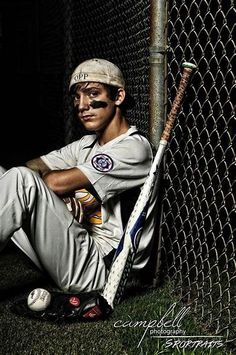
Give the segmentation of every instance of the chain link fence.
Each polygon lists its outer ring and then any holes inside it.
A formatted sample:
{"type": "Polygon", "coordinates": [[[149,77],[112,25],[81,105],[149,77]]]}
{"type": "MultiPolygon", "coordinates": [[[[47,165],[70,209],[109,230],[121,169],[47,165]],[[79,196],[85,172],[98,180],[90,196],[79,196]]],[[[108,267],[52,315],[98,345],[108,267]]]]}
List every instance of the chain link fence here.
{"type": "MultiPolygon", "coordinates": [[[[236,219],[234,188],[235,188],[235,98],[236,90],[234,72],[236,62],[235,55],[235,35],[236,11],[233,2],[228,0],[204,0],[190,1],[170,0],[168,4],[167,38],[168,42],[167,61],[167,93],[166,112],[170,109],[180,77],[180,64],[184,61],[193,61],[199,67],[192,79],[165,158],[164,195],[162,202],[162,219],[160,227],[161,251],[160,277],[164,276],[174,281],[176,290],[185,301],[191,303],[198,317],[216,334],[223,334],[230,342],[234,342],[236,337],[235,313],[236,309],[235,223],[236,219]]],[[[127,90],[136,98],[136,108],[128,114],[131,123],[136,124],[144,133],[149,134],[149,78],[150,10],[150,0],[123,0],[119,2],[112,0],[104,2],[63,0],[65,23],[65,109],[66,137],[69,142],[83,133],[73,117],[72,104],[67,94],[69,76],[76,65],[83,60],[93,57],[101,57],[112,61],[122,68],[128,84],[127,90]]]]}
{"type": "Polygon", "coordinates": [[[198,68],[188,89],[184,105],[174,130],[172,140],[166,155],[165,174],[164,178],[166,186],[163,202],[163,217],[161,227],[162,249],[162,266],[170,279],[174,281],[177,292],[181,294],[184,300],[194,305],[196,313],[215,334],[222,334],[231,342],[236,341],[236,280],[235,239],[236,212],[235,205],[235,135],[236,131],[235,104],[236,90],[234,69],[236,65],[235,49],[236,21],[236,11],[232,2],[215,0],[191,1],[169,1],[168,22],[168,103],[169,107],[178,83],[179,63],[184,60],[194,62],[198,68]]]}

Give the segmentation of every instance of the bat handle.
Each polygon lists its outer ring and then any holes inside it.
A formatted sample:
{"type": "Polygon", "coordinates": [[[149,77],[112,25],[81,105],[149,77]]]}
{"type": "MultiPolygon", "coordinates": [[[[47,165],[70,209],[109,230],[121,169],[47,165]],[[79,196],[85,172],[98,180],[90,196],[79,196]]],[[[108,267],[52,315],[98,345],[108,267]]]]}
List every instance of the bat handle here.
{"type": "Polygon", "coordinates": [[[180,110],[185,91],[191,75],[196,66],[195,64],[187,62],[185,62],[181,65],[183,66],[183,71],[182,75],[176,94],[175,98],[172,105],[171,110],[168,116],[166,121],[164,130],[161,136],[161,140],[169,141],[174,122],[180,110]]]}

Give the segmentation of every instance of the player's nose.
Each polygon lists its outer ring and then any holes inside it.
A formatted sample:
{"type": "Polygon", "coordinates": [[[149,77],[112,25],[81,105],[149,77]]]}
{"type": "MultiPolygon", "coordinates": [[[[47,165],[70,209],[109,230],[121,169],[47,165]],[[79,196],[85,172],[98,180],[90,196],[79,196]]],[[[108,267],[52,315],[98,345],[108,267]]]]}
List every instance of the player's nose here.
{"type": "Polygon", "coordinates": [[[80,95],[80,98],[76,101],[75,106],[78,108],[79,112],[82,112],[89,109],[89,102],[88,98],[84,95],[80,95]]]}

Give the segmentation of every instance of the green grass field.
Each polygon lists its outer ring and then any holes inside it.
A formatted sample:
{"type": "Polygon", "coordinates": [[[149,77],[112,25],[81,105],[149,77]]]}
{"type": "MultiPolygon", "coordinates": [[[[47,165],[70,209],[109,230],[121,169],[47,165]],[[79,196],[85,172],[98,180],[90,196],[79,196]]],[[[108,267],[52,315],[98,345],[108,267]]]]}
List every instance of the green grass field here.
{"type": "Polygon", "coordinates": [[[121,304],[116,307],[109,320],[90,323],[54,324],[23,318],[12,313],[10,307],[16,298],[26,296],[34,287],[47,287],[47,280],[37,272],[23,254],[14,248],[10,248],[0,255],[0,268],[1,272],[0,285],[0,354],[5,355],[66,355],[95,354],[108,355],[112,354],[123,355],[133,354],[137,355],[172,354],[190,354],[195,355],[202,354],[206,355],[211,354],[219,355],[234,354],[225,348],[224,338],[209,338],[214,335],[207,333],[187,307],[183,305],[173,296],[169,285],[157,289],[131,290],[121,304]],[[221,341],[224,346],[218,349],[211,344],[211,348],[201,347],[195,349],[191,348],[198,340],[210,346],[209,342],[221,341]],[[185,338],[173,338],[174,334],[185,336],[185,338]],[[168,334],[172,337],[167,338],[168,334]]]}

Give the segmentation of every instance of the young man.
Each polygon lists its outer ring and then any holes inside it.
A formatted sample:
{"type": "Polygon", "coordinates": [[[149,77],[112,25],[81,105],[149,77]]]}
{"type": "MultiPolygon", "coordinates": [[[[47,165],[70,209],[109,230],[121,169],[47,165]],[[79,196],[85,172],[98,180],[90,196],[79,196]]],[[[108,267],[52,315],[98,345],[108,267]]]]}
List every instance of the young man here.
{"type": "Polygon", "coordinates": [[[86,135],[81,139],[53,152],[27,162],[25,167],[11,168],[0,177],[0,249],[2,249],[11,238],[21,250],[31,258],[38,267],[47,272],[61,290],[72,292],[87,291],[102,289],[109,269],[107,262],[118,244],[123,232],[121,200],[124,193],[128,190],[141,187],[150,169],[152,158],[152,153],[149,142],[140,134],[134,126],[130,126],[124,115],[125,108],[129,107],[131,100],[125,90],[124,78],[119,68],[107,60],[94,58],[81,63],[72,74],[70,84],[70,91],[74,96],[74,105],[78,119],[91,134],[86,135]]]}

